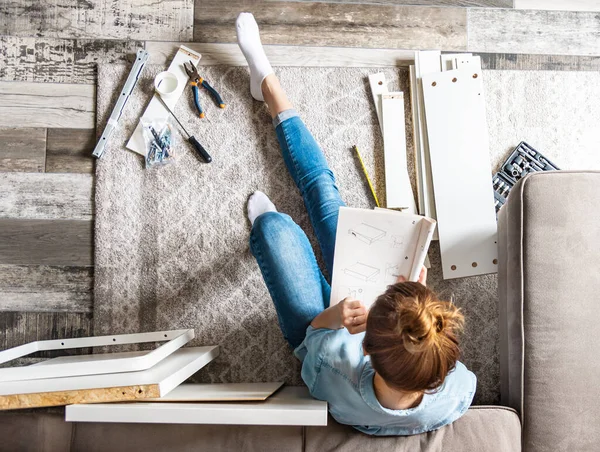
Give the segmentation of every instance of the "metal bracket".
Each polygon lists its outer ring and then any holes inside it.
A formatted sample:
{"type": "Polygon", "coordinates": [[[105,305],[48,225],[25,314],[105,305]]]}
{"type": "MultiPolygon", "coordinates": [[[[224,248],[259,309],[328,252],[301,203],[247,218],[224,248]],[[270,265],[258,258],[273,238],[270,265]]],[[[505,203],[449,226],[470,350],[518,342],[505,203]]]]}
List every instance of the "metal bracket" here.
{"type": "Polygon", "coordinates": [[[111,115],[103,132],[93,151],[93,156],[99,158],[103,155],[105,147],[117,124],[124,108],[130,96],[133,91],[149,57],[149,53],[143,49],[139,49],[136,56],[136,60],[130,72],[125,84],[113,109],[111,115]]]}

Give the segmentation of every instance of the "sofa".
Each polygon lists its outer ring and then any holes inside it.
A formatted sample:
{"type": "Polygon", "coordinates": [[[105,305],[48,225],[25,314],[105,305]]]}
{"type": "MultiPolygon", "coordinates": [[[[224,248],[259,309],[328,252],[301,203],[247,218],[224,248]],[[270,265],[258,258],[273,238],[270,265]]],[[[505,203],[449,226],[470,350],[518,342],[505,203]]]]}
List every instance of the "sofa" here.
{"type": "Polygon", "coordinates": [[[523,451],[579,452],[600,450],[600,354],[598,350],[599,335],[600,267],[600,171],[558,171],[532,174],[524,178],[512,189],[507,203],[499,212],[499,294],[501,403],[518,411],[521,415],[523,451]]]}
{"type": "Polygon", "coordinates": [[[561,172],[529,174],[515,186],[499,215],[499,296],[501,399],[503,406],[474,406],[459,420],[434,432],[408,437],[369,437],[330,419],[327,427],[272,427],[248,426],[66,423],[60,410],[6,413],[0,414],[0,451],[245,451],[323,452],[328,451],[436,451],[459,452],[568,451],[579,452],[600,450],[600,355],[596,351],[600,281],[600,172],[561,172]]]}

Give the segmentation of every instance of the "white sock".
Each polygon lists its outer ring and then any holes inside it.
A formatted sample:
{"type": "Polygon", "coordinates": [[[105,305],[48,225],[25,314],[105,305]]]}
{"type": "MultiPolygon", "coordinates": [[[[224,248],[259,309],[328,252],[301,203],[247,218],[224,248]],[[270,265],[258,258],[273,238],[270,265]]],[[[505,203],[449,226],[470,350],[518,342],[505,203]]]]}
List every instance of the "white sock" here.
{"type": "Polygon", "coordinates": [[[252,225],[257,217],[266,212],[278,212],[275,206],[267,196],[263,192],[259,191],[255,191],[250,197],[247,204],[248,212],[248,217],[252,225]]]}
{"type": "Polygon", "coordinates": [[[257,100],[264,101],[264,99],[261,88],[262,83],[265,77],[274,72],[264,51],[260,38],[258,25],[254,17],[251,13],[240,13],[236,21],[237,38],[238,44],[244,55],[248,63],[250,71],[250,90],[253,97],[257,100]]]}

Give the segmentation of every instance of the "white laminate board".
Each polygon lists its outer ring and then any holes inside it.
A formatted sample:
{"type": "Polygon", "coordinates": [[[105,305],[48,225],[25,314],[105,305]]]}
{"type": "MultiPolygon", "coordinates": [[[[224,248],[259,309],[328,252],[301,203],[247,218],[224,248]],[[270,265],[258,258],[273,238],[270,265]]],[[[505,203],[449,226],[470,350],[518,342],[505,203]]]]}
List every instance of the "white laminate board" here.
{"type": "Polygon", "coordinates": [[[452,70],[456,69],[456,59],[458,58],[469,57],[473,55],[470,53],[454,53],[452,54],[443,54],[440,56],[441,66],[441,70],[444,71],[452,70]]]}
{"type": "MultiPolygon", "coordinates": [[[[201,58],[200,54],[182,45],[177,52],[169,66],[168,71],[175,75],[179,83],[177,88],[169,98],[161,98],[173,111],[177,102],[188,85],[189,78],[183,66],[184,63],[190,61],[196,66],[201,58]]],[[[145,110],[142,116],[146,121],[151,121],[163,119],[171,115],[154,95],[145,110]]],[[[146,147],[143,135],[143,131],[141,123],[139,123],[126,145],[128,149],[144,156],[146,155],[146,147]]]]}
{"type": "Polygon", "coordinates": [[[199,384],[193,383],[183,384],[174,389],[166,395],[160,398],[154,398],[142,399],[139,401],[148,402],[199,402],[240,401],[260,401],[265,400],[269,397],[283,385],[283,382],[275,382],[271,383],[235,383],[213,384],[199,384]]]}
{"type": "MultiPolygon", "coordinates": [[[[218,345],[201,347],[181,348],[165,358],[149,369],[135,372],[125,372],[96,375],[84,375],[80,376],[22,381],[10,381],[0,383],[0,396],[19,394],[25,394],[80,390],[154,384],[159,386],[161,396],[165,395],[201,368],[218,356],[219,350],[218,345]]],[[[131,352],[126,352],[122,356],[129,357],[136,356],[131,352]]],[[[63,358],[58,358],[63,361],[70,358],[63,358]]],[[[51,364],[52,360],[49,360],[46,364],[51,364]]]]}
{"type": "MultiPolygon", "coordinates": [[[[417,81],[417,97],[419,128],[419,134],[417,138],[421,144],[418,147],[419,155],[415,156],[420,162],[421,173],[416,175],[422,179],[421,185],[424,209],[423,215],[436,219],[434,188],[431,179],[431,171],[429,157],[429,147],[427,133],[427,125],[425,115],[425,107],[423,101],[423,94],[421,78],[425,74],[441,72],[441,51],[420,51],[415,53],[415,73],[417,81]]],[[[437,229],[434,233],[434,239],[437,239],[438,234],[437,229]]]]}
{"type": "Polygon", "coordinates": [[[473,73],[481,73],[481,56],[460,56],[455,59],[456,65],[456,69],[463,70],[473,71],[473,73]]]}
{"type": "Polygon", "coordinates": [[[327,403],[313,398],[306,387],[285,387],[265,401],[253,402],[191,403],[132,403],[86,404],[70,405],[66,407],[65,420],[72,422],[146,423],[177,424],[217,424],[240,425],[289,425],[322,426],[327,425],[327,403]]]}
{"type": "Polygon", "coordinates": [[[382,106],[384,153],[386,200],[386,208],[403,208],[405,212],[417,214],[413,191],[408,174],[407,166],[406,145],[404,107],[404,97],[402,92],[382,94],[382,106]]]}
{"type": "Polygon", "coordinates": [[[377,73],[375,74],[370,74],[368,77],[373,100],[380,128],[383,135],[383,123],[381,109],[381,102],[382,104],[381,95],[389,92],[388,91],[384,73],[377,73]]]}
{"type": "Polygon", "coordinates": [[[32,342],[0,352],[0,363],[5,363],[38,351],[61,350],[79,348],[168,341],[155,349],[135,354],[111,353],[84,355],[76,355],[56,358],[38,363],[33,366],[9,367],[0,369],[0,381],[14,381],[73,376],[138,371],[150,368],[194,338],[194,329],[186,329],[132,334],[37,341],[32,342]]]}
{"type": "Polygon", "coordinates": [[[424,183],[424,179],[422,176],[423,167],[421,147],[421,142],[418,138],[420,133],[420,126],[418,102],[418,97],[417,93],[419,89],[416,74],[415,65],[410,65],[409,70],[410,98],[412,119],[413,134],[414,157],[416,177],[417,201],[418,214],[425,215],[424,183]]]}
{"type": "Polygon", "coordinates": [[[472,71],[455,70],[422,76],[432,172],[438,223],[441,256],[444,279],[455,278],[497,272],[497,228],[494,201],[483,88],[481,72],[474,78],[472,71]]]}

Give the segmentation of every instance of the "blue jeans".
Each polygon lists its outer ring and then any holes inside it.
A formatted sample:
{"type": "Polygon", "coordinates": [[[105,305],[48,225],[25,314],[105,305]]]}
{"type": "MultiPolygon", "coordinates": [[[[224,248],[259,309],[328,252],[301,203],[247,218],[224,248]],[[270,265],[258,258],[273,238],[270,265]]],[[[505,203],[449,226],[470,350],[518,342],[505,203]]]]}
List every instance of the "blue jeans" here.
{"type": "MultiPolygon", "coordinates": [[[[250,248],[257,261],[277,312],[279,324],[285,338],[292,347],[296,348],[303,341],[310,322],[329,305],[330,285],[319,268],[312,248],[304,232],[288,215],[277,212],[267,212],[255,219],[250,236],[250,248]]],[[[338,191],[333,173],[329,168],[321,149],[294,110],[286,110],[273,119],[283,158],[288,169],[301,194],[325,261],[328,274],[332,274],[336,230],[339,208],[344,205],[338,191]]]]}

